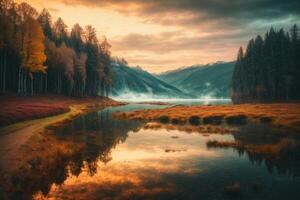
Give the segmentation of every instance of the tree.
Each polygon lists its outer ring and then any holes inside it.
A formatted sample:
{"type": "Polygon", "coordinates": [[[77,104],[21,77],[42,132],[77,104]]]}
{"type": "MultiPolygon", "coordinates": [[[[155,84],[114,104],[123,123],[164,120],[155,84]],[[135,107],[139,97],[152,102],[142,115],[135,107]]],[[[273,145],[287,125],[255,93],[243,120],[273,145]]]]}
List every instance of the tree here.
{"type": "Polygon", "coordinates": [[[22,62],[21,66],[28,72],[30,78],[31,86],[31,95],[33,95],[33,73],[46,73],[46,67],[44,64],[46,60],[46,56],[44,53],[45,49],[44,44],[44,35],[41,27],[37,21],[31,18],[28,18],[25,23],[25,30],[23,39],[22,56],[22,62]]]}
{"type": "Polygon", "coordinates": [[[110,58],[111,53],[110,50],[111,46],[108,42],[106,38],[105,37],[103,41],[100,45],[100,60],[103,70],[103,72],[101,78],[101,90],[102,96],[108,96],[110,88],[111,88],[112,82],[111,62],[111,56],[110,58]]]}
{"type": "Polygon", "coordinates": [[[58,46],[62,45],[63,42],[68,44],[68,37],[67,26],[63,21],[61,18],[58,18],[56,22],[55,21],[53,29],[56,46],[58,46]]]}
{"type": "Polygon", "coordinates": [[[300,84],[300,37],[298,26],[296,24],[291,28],[290,32],[291,48],[291,56],[293,61],[292,64],[291,63],[294,72],[293,81],[292,79],[293,85],[292,83],[291,90],[292,94],[296,96],[298,98],[300,98],[300,90],[299,92],[300,84]]]}
{"type": "Polygon", "coordinates": [[[42,26],[44,34],[49,40],[53,40],[53,32],[51,26],[51,16],[47,9],[43,9],[38,18],[39,19],[37,19],[41,26],[42,26]]]}
{"type": "Polygon", "coordinates": [[[111,64],[110,50],[111,46],[105,37],[100,44],[94,27],[88,25],[84,31],[78,23],[74,25],[69,36],[67,26],[60,17],[52,26],[52,22],[50,13],[45,8],[40,14],[27,3],[14,4],[13,0],[0,0],[0,88],[3,93],[7,90],[16,91],[21,95],[48,92],[78,96],[91,95],[108,94],[111,86],[111,64]]]}
{"type": "Polygon", "coordinates": [[[265,35],[264,39],[260,36],[256,36],[255,40],[251,39],[248,44],[246,52],[243,56],[241,50],[239,51],[236,65],[234,71],[232,82],[232,98],[234,102],[263,101],[274,101],[281,100],[300,99],[300,94],[299,90],[300,84],[300,64],[299,60],[300,54],[298,29],[295,24],[288,35],[282,28],[278,32],[272,27],[265,35]]]}
{"type": "Polygon", "coordinates": [[[92,95],[94,96],[98,95],[99,86],[101,73],[101,65],[99,61],[99,57],[98,40],[96,35],[96,31],[92,26],[88,26],[87,25],[85,34],[86,36],[86,47],[85,49],[87,54],[86,69],[87,75],[87,79],[86,88],[88,95],[92,95]]]}
{"type": "Polygon", "coordinates": [[[238,102],[241,97],[242,87],[242,82],[241,78],[242,74],[241,73],[241,69],[243,66],[243,58],[244,56],[243,49],[244,48],[240,47],[238,53],[237,59],[233,73],[232,82],[232,92],[231,97],[234,102],[238,102]]]}
{"type": "Polygon", "coordinates": [[[75,62],[74,70],[75,72],[74,79],[75,83],[74,88],[74,95],[77,96],[84,96],[85,94],[85,90],[86,78],[86,64],[87,56],[85,53],[81,53],[80,55],[76,57],[75,62]]]}
{"type": "Polygon", "coordinates": [[[12,1],[8,0],[2,0],[4,1],[0,1],[0,67],[1,87],[1,91],[4,92],[6,91],[6,86],[7,66],[10,48],[13,47],[13,33],[14,35],[13,28],[13,24],[9,16],[9,11],[13,6],[12,1]]]}
{"type": "Polygon", "coordinates": [[[263,50],[263,38],[259,35],[258,35],[255,40],[254,45],[255,52],[254,53],[253,67],[254,72],[253,70],[255,80],[254,81],[254,88],[251,89],[254,90],[254,94],[256,94],[252,97],[255,98],[262,99],[266,97],[266,84],[265,80],[267,79],[267,75],[268,75],[264,67],[264,63],[263,61],[264,57],[263,50]]]}
{"type": "Polygon", "coordinates": [[[82,27],[78,24],[75,24],[72,29],[70,39],[70,43],[72,47],[77,52],[75,53],[80,54],[83,50],[84,52],[83,31],[82,27]]]}
{"type": "Polygon", "coordinates": [[[33,77],[32,72],[39,69],[42,69],[40,62],[42,62],[44,58],[40,53],[43,47],[39,45],[39,39],[43,38],[43,34],[39,34],[41,29],[34,19],[36,18],[38,14],[36,10],[26,3],[22,3],[17,6],[17,12],[19,17],[20,35],[20,46],[21,64],[19,68],[19,74],[18,93],[22,95],[26,95],[27,91],[28,77],[30,77],[31,94],[33,93],[32,82],[33,77]],[[34,34],[30,31],[33,31],[38,34],[37,38],[36,40],[34,34]]]}

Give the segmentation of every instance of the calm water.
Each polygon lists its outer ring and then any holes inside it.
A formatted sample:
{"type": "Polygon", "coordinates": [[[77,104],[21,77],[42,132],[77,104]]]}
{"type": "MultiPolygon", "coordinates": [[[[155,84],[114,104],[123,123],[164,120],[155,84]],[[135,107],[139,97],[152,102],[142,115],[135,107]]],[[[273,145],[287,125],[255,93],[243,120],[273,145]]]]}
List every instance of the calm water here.
{"type": "Polygon", "coordinates": [[[54,181],[45,181],[48,185],[41,185],[41,189],[32,196],[36,199],[43,197],[51,199],[185,199],[292,199],[300,199],[300,139],[296,136],[284,137],[284,131],[274,130],[264,126],[250,125],[239,127],[237,133],[224,135],[216,134],[188,133],[176,130],[168,131],[164,129],[156,130],[143,129],[143,122],[111,119],[111,113],[117,111],[124,111],[148,108],[159,108],[165,106],[141,105],[136,104],[106,109],[102,111],[92,113],[74,120],[71,124],[58,132],[59,137],[84,142],[86,146],[83,152],[64,162],[59,168],[59,173],[48,172],[54,181]],[[209,140],[230,141],[239,141],[243,146],[228,148],[206,145],[209,140]],[[234,185],[238,185],[240,189],[234,191],[234,185]]]}

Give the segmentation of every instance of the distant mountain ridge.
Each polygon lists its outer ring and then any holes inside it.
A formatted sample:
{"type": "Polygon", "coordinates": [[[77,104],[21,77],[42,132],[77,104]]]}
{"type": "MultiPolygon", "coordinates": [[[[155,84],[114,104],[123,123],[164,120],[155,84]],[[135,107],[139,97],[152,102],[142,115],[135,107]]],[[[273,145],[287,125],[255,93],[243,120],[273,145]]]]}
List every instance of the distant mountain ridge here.
{"type": "Polygon", "coordinates": [[[212,63],[205,65],[194,65],[190,67],[179,68],[175,70],[169,71],[156,75],[159,79],[165,82],[178,88],[183,91],[194,95],[199,98],[207,96],[211,97],[222,98],[229,98],[230,96],[231,81],[235,62],[233,61],[231,62],[220,62],[212,63]]]}
{"type": "Polygon", "coordinates": [[[130,98],[193,98],[194,96],[184,92],[177,88],[163,81],[139,67],[130,67],[125,64],[114,62],[112,64],[113,81],[112,85],[111,96],[116,97],[129,99],[130,98]]]}

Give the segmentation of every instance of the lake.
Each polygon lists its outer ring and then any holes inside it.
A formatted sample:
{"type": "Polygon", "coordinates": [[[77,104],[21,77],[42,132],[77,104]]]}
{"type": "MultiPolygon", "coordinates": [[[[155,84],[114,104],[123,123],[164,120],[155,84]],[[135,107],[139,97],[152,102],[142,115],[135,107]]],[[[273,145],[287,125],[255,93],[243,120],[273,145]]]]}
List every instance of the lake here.
{"type": "Polygon", "coordinates": [[[130,104],[125,106],[107,108],[101,111],[91,113],[76,119],[64,128],[57,130],[58,138],[83,142],[87,145],[81,153],[66,161],[54,172],[47,172],[52,181],[44,181],[33,194],[33,199],[47,198],[52,199],[182,199],[273,199],[300,199],[300,137],[296,134],[291,133],[287,136],[286,131],[272,128],[266,125],[250,124],[233,128],[234,132],[225,134],[200,132],[160,129],[146,129],[142,121],[121,120],[112,118],[112,113],[118,111],[129,111],[141,109],[162,108],[167,105],[130,104]],[[239,145],[209,145],[210,141],[234,142],[239,145]]]}

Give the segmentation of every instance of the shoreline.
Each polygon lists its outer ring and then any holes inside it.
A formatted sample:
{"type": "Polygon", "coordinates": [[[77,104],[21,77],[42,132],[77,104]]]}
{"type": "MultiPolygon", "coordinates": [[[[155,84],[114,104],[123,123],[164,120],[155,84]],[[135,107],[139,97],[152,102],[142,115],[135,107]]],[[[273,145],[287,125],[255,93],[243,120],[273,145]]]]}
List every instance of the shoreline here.
{"type": "MultiPolygon", "coordinates": [[[[53,94],[23,97],[18,96],[12,93],[7,93],[0,97],[1,112],[0,113],[0,129],[1,129],[10,125],[25,121],[45,118],[62,114],[70,112],[72,108],[77,109],[83,109],[95,107],[100,106],[99,103],[107,105],[112,104],[116,104],[117,101],[111,99],[107,97],[71,97],[60,95],[55,95],[53,94]]],[[[126,104],[121,102],[117,102],[120,104],[126,104]]]]}
{"type": "Polygon", "coordinates": [[[125,105],[127,103],[118,102],[108,98],[96,98],[92,101],[89,97],[88,99],[77,101],[71,101],[76,103],[69,104],[69,111],[64,113],[39,119],[29,120],[12,124],[11,125],[0,128],[0,150],[1,154],[0,165],[0,186],[3,190],[0,193],[0,198],[9,199],[15,197],[10,195],[17,194],[22,185],[28,181],[28,179],[34,179],[38,181],[43,181],[46,177],[44,171],[61,170],[56,168],[60,165],[56,163],[66,162],[73,157],[81,152],[85,144],[76,142],[71,140],[61,140],[55,135],[55,130],[63,126],[78,117],[87,113],[113,106],[125,105]]]}

